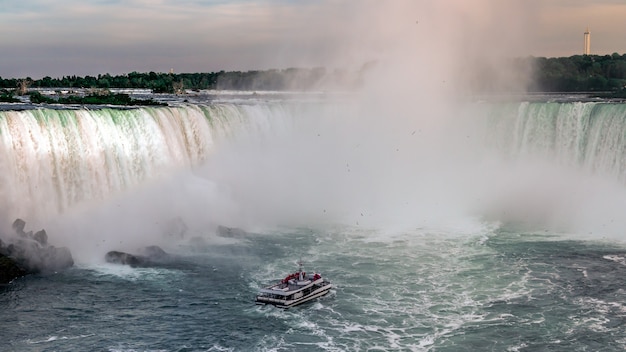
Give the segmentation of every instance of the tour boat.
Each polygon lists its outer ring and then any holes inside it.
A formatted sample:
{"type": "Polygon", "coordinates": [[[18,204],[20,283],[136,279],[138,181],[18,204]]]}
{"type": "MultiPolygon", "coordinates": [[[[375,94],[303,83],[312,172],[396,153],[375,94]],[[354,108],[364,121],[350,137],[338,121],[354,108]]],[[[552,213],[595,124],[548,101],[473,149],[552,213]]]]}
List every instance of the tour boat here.
{"type": "Polygon", "coordinates": [[[255,299],[256,304],[261,305],[271,304],[277,307],[286,309],[325,295],[331,290],[332,284],[318,273],[308,274],[302,270],[302,264],[300,261],[298,271],[288,275],[278,283],[271,285],[260,290],[255,299]]]}

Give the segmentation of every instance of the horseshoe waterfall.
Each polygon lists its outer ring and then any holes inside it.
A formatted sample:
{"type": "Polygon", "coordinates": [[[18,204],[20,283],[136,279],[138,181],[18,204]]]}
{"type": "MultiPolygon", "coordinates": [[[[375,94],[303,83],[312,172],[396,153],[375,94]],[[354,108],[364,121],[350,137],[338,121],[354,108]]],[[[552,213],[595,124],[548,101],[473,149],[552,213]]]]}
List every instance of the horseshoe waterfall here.
{"type": "Polygon", "coordinates": [[[24,276],[0,288],[3,344],[7,350],[80,350],[85,346],[108,351],[338,351],[391,350],[432,351],[623,350],[626,346],[626,216],[626,103],[602,101],[488,101],[425,107],[408,102],[384,104],[351,96],[324,99],[264,98],[253,95],[245,99],[136,108],[45,108],[13,110],[9,103],[0,110],[0,238],[7,242],[14,219],[24,219],[28,231],[45,228],[50,243],[69,248],[76,262],[70,269],[24,276]],[[332,294],[290,310],[255,306],[252,298],[259,288],[295,269],[298,261],[333,281],[332,294]],[[106,262],[108,251],[135,252],[158,245],[171,259],[135,266],[106,262]]]}

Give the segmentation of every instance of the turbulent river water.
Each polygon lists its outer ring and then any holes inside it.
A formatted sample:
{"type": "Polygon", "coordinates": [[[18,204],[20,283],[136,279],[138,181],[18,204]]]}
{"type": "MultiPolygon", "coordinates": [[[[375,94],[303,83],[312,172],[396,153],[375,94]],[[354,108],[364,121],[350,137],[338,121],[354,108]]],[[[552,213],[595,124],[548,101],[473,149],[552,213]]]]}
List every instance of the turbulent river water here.
{"type": "Polygon", "coordinates": [[[597,102],[510,102],[472,103],[456,111],[430,109],[427,118],[404,118],[420,114],[420,107],[383,107],[366,103],[353,104],[352,97],[331,100],[253,98],[193,103],[158,108],[116,109],[6,109],[0,111],[1,223],[6,229],[17,216],[25,219],[30,230],[45,228],[52,244],[70,248],[76,264],[66,271],[25,276],[0,289],[2,351],[495,351],[618,351],[626,349],[626,224],[622,214],[626,201],[626,104],[597,102]],[[289,310],[253,305],[255,291],[295,270],[300,259],[307,270],[320,272],[335,285],[330,295],[289,310]],[[158,245],[176,258],[166,264],[140,268],[104,263],[104,254],[111,249],[132,252],[147,245],[158,245]],[[244,229],[220,233],[219,225],[244,229]],[[432,114],[446,116],[433,122],[432,114]]]}

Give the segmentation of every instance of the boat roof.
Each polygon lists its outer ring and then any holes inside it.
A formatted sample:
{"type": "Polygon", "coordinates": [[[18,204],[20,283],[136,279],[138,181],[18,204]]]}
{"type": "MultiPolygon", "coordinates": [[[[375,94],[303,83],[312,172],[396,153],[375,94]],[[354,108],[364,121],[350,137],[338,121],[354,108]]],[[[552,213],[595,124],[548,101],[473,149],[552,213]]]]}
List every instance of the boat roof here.
{"type": "Polygon", "coordinates": [[[281,287],[283,285],[279,284],[273,285],[259,290],[259,293],[265,293],[278,295],[282,295],[286,296],[302,290],[312,285],[315,281],[308,280],[304,281],[299,281],[300,284],[295,285],[291,284],[281,287]]]}

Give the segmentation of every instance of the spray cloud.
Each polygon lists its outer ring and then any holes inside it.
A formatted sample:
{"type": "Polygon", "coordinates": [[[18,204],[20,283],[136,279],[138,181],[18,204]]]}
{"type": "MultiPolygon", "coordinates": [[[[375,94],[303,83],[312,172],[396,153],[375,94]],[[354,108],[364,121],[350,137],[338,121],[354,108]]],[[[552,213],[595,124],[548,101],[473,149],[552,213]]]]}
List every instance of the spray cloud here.
{"type": "Polygon", "coordinates": [[[512,165],[507,161],[484,159],[484,129],[468,106],[489,77],[489,87],[523,90],[525,81],[510,78],[525,76],[501,63],[509,56],[524,47],[523,29],[531,16],[524,2],[466,1],[400,1],[391,3],[361,1],[356,9],[330,1],[321,3],[313,16],[329,15],[312,30],[328,31],[328,62],[358,68],[367,62],[376,62],[365,74],[363,88],[342,101],[282,106],[244,107],[251,127],[242,129],[215,143],[206,163],[193,171],[173,171],[102,203],[86,204],[70,209],[51,226],[43,220],[35,225],[48,228],[50,233],[60,233],[79,248],[92,247],[91,251],[81,251],[86,259],[112,249],[124,249],[167,241],[172,219],[182,218],[191,233],[199,233],[217,225],[238,226],[250,229],[267,226],[311,226],[338,223],[398,230],[426,226],[464,226],[468,215],[493,214],[492,208],[509,208],[523,219],[538,204],[553,204],[549,210],[564,218],[581,210],[562,207],[565,202],[547,203],[533,193],[562,199],[568,188],[555,192],[552,186],[542,192],[523,191],[527,187],[534,190],[539,183],[560,178],[545,175],[552,168],[522,161],[516,165],[538,177],[524,177],[525,173],[510,172],[512,165]],[[495,76],[484,77],[483,72],[492,72],[495,76]]]}

